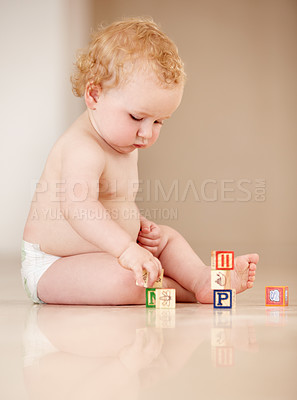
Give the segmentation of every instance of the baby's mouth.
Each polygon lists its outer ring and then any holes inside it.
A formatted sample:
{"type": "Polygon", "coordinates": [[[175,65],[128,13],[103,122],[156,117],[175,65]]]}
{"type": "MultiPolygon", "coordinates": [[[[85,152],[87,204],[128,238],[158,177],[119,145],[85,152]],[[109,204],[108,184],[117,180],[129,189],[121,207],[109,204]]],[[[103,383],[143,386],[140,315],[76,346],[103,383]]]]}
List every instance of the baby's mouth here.
{"type": "Polygon", "coordinates": [[[143,148],[147,146],[147,144],[134,144],[135,147],[139,148],[143,148]]]}

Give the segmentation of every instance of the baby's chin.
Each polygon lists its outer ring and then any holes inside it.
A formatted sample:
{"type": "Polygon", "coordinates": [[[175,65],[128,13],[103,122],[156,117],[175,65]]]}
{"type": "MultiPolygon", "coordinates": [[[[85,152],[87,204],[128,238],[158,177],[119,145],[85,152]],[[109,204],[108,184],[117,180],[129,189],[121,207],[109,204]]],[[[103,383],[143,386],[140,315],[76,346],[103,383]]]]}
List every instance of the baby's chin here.
{"type": "Polygon", "coordinates": [[[121,146],[113,144],[110,144],[111,147],[116,151],[121,154],[127,154],[139,149],[136,146],[132,145],[121,146]]]}

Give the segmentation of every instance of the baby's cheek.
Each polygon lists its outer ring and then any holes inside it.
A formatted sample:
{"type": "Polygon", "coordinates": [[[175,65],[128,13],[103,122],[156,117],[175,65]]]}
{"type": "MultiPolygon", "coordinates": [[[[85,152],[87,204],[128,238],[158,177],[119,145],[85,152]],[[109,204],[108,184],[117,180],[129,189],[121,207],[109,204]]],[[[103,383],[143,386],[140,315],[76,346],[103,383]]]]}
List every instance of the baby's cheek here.
{"type": "Polygon", "coordinates": [[[128,146],[132,144],[130,143],[134,143],[135,139],[135,135],[133,131],[132,133],[131,130],[118,130],[117,135],[117,141],[120,146],[128,146]]]}
{"type": "Polygon", "coordinates": [[[159,132],[160,134],[159,130],[158,132],[153,132],[152,136],[149,140],[149,145],[150,145],[154,144],[157,140],[159,136],[159,132]]]}

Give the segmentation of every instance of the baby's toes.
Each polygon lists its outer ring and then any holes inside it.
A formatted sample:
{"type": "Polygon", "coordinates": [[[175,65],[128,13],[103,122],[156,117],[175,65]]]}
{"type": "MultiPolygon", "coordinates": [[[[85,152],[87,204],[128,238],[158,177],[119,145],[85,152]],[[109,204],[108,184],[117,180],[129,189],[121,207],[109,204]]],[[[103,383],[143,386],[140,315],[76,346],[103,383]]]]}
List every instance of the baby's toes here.
{"type": "Polygon", "coordinates": [[[255,263],[250,263],[249,266],[249,271],[251,272],[253,272],[251,271],[256,272],[257,267],[255,263]]]}
{"type": "Polygon", "coordinates": [[[246,257],[247,257],[249,262],[252,263],[256,265],[258,263],[259,259],[259,255],[257,253],[253,253],[251,254],[247,254],[246,257]]]}
{"type": "Polygon", "coordinates": [[[248,288],[252,288],[254,284],[255,278],[255,274],[256,274],[255,270],[249,270],[248,276],[247,287],[248,288]]]}

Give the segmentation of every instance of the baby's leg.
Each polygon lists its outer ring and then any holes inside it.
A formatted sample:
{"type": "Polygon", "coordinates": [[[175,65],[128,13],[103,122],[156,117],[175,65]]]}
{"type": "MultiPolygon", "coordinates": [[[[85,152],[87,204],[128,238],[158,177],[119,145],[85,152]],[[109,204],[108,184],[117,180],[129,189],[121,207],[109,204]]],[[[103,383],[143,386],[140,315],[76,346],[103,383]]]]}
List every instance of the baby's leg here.
{"type": "MultiPolygon", "coordinates": [[[[145,304],[145,291],[143,288],[136,286],[134,276],[132,272],[123,268],[113,256],[105,253],[88,253],[66,257],[62,257],[51,265],[47,271],[43,274],[38,283],[38,297],[46,303],[53,304],[76,304],[109,305],[145,304]]],[[[165,286],[175,288],[177,292],[177,301],[195,301],[194,296],[174,281],[169,279],[164,279],[165,286]]]]}
{"type": "MultiPolygon", "coordinates": [[[[202,303],[213,303],[213,293],[211,289],[211,280],[210,267],[205,265],[182,236],[175,230],[167,226],[159,226],[162,230],[162,239],[157,256],[165,270],[165,274],[177,282],[189,291],[195,294],[197,300],[202,303]]],[[[256,265],[259,257],[256,253],[235,258],[235,268],[232,272],[232,287],[239,293],[253,286],[255,278],[256,265]]]]}

